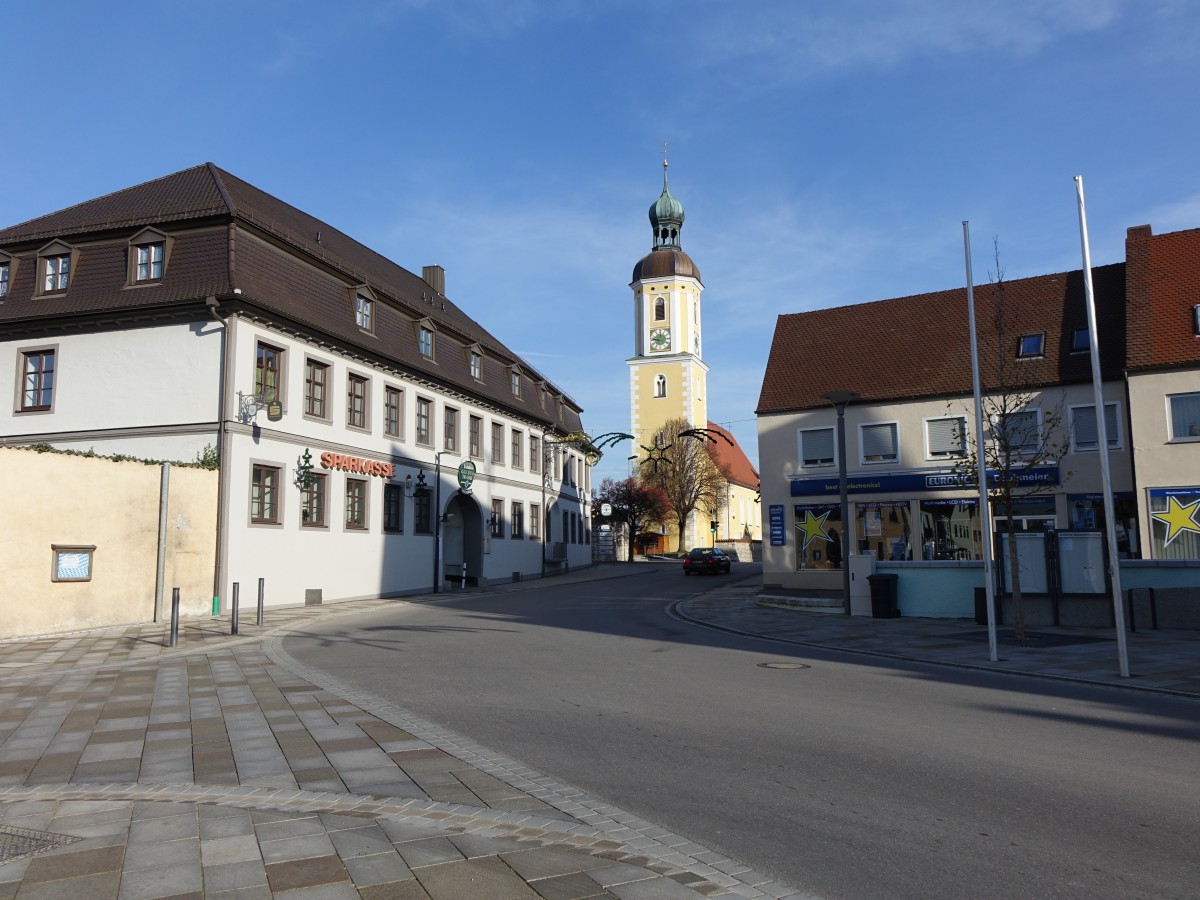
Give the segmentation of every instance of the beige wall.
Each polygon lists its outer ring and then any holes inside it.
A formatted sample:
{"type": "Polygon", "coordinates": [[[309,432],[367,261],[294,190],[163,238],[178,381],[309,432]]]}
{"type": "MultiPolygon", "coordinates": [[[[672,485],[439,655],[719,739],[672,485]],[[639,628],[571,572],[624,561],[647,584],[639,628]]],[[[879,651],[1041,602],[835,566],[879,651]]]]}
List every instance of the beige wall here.
{"type": "Polygon", "coordinates": [[[1200,484],[1200,443],[1195,440],[1172,440],[1168,395],[1192,392],[1200,388],[1200,374],[1193,370],[1141,374],[1130,377],[1128,384],[1138,488],[1137,497],[1141,545],[1145,550],[1145,558],[1150,557],[1152,523],[1146,489],[1160,487],[1184,487],[1200,484]]]}
{"type": "MultiPolygon", "coordinates": [[[[0,547],[0,638],[62,632],[116,624],[147,622],[154,619],[161,466],[0,447],[0,495],[5,501],[7,525],[0,547]],[[53,545],[95,546],[90,581],[52,582],[53,545]]],[[[211,611],[215,548],[217,472],[173,465],[170,470],[164,593],[164,618],[169,618],[172,586],[181,588],[181,612],[189,615],[211,611]]]]}

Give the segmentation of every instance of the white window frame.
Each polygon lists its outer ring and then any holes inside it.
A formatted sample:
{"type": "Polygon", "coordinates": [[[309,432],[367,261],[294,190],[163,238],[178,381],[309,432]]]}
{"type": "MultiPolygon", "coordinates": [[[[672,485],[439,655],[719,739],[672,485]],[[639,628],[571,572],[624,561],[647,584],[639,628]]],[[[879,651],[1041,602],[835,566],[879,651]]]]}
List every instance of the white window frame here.
{"type": "Polygon", "coordinates": [[[355,321],[358,328],[368,333],[374,333],[375,315],[375,300],[360,293],[355,294],[355,321]]]}
{"type": "Polygon", "coordinates": [[[1183,443],[1200,441],[1200,422],[1190,427],[1196,432],[1183,435],[1175,435],[1173,401],[1182,398],[1195,398],[1195,402],[1200,403],[1200,392],[1182,392],[1180,393],[1166,395],[1166,406],[1168,439],[1169,443],[1183,443]]]}
{"type": "MultiPolygon", "coordinates": [[[[836,465],[838,453],[836,429],[832,426],[817,426],[806,428],[797,429],[798,459],[800,468],[829,468],[836,465]],[[805,433],[825,431],[830,432],[831,455],[828,461],[819,461],[810,463],[806,460],[804,450],[804,437],[805,433]]],[[[819,460],[825,460],[821,456],[819,460]]]]}
{"type": "Polygon", "coordinates": [[[430,324],[423,323],[418,325],[418,351],[423,358],[433,360],[435,350],[434,331],[430,324]]]}
{"type": "Polygon", "coordinates": [[[69,288],[71,273],[71,253],[55,253],[42,257],[42,294],[63,293],[69,288]]]}
{"type": "MultiPolygon", "coordinates": [[[[1095,420],[1095,404],[1078,404],[1068,407],[1068,417],[1070,432],[1071,452],[1076,453],[1097,452],[1099,448],[1098,437],[1098,424],[1095,420]],[[1077,411],[1085,409],[1091,411],[1095,441],[1089,446],[1080,444],[1077,437],[1076,424],[1077,411]]],[[[1106,413],[1106,434],[1109,450],[1120,450],[1123,446],[1120,411],[1118,402],[1104,402],[1106,413]],[[1108,422],[1107,409],[1114,409],[1113,422],[1108,422]]]]}
{"type": "Polygon", "coordinates": [[[477,350],[473,349],[469,351],[469,368],[471,377],[477,381],[482,381],[482,354],[477,350]]]}
{"type": "Polygon", "coordinates": [[[899,425],[897,420],[861,423],[858,427],[859,446],[860,450],[859,457],[860,464],[866,466],[891,465],[899,464],[901,456],[899,425]],[[890,427],[893,435],[894,458],[876,459],[867,459],[865,435],[867,429],[879,428],[890,427]]]}
{"type": "Polygon", "coordinates": [[[11,283],[12,267],[10,259],[5,258],[0,260],[0,299],[7,297],[10,291],[11,283]]]}
{"type": "Polygon", "coordinates": [[[960,459],[966,456],[968,437],[966,416],[939,416],[924,418],[926,460],[960,459]],[[935,450],[932,433],[930,427],[933,422],[955,421],[960,423],[960,433],[959,440],[960,446],[958,452],[935,450]]]}
{"type": "MultiPolygon", "coordinates": [[[[1013,448],[1013,452],[1020,457],[1026,456],[1026,447],[1035,452],[1042,443],[1044,423],[1041,408],[1027,408],[1014,411],[1009,415],[1024,415],[1031,414],[1036,417],[1035,438],[1031,444],[1013,448]]],[[[1000,448],[999,441],[996,435],[996,427],[994,422],[992,442],[999,453],[1000,448]]]]}

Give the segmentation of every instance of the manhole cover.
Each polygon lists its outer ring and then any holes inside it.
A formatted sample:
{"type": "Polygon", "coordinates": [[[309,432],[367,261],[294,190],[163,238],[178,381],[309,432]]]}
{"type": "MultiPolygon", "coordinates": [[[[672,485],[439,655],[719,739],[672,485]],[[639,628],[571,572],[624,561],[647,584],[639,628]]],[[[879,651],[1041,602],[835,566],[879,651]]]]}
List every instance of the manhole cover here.
{"type": "Polygon", "coordinates": [[[806,664],[787,662],[768,662],[758,664],[758,667],[770,669],[808,669],[812,667],[806,664]]]}
{"type": "Polygon", "coordinates": [[[12,826],[0,825],[0,864],[17,860],[79,841],[79,837],[36,831],[12,826]]]}

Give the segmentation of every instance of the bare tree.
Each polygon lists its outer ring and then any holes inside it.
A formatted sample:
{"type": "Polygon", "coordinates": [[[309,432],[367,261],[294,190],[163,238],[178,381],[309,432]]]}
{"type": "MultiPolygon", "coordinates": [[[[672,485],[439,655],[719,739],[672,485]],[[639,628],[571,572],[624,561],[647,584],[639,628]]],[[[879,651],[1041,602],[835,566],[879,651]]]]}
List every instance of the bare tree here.
{"type": "Polygon", "coordinates": [[[592,510],[599,510],[602,503],[608,503],[612,508],[611,518],[626,525],[629,544],[628,561],[632,561],[635,554],[636,539],[639,534],[653,526],[661,524],[670,514],[670,504],[665,494],[661,489],[642,483],[636,478],[631,477],[620,481],[605,477],[593,497],[592,510]]]}
{"type": "Polygon", "coordinates": [[[678,538],[678,547],[682,551],[687,522],[695,511],[702,508],[715,517],[723,510],[727,501],[728,472],[723,472],[710,452],[707,431],[693,428],[683,417],[668,421],[656,435],[652,447],[643,447],[647,454],[640,464],[640,478],[644,483],[661,489],[669,500],[675,516],[678,538]]]}
{"type": "Polygon", "coordinates": [[[1044,349],[1024,342],[1045,340],[1041,334],[1020,336],[1013,330],[1011,303],[1000,262],[998,242],[994,241],[995,271],[989,272],[991,312],[991,331],[980,336],[980,375],[985,435],[971,435],[964,443],[964,456],[958,467],[965,482],[977,483],[977,461],[982,454],[988,474],[988,494],[999,521],[1005,521],[1009,584],[1012,596],[1014,638],[1024,641],[1025,637],[1015,512],[1019,499],[1052,494],[1054,481],[1046,477],[1047,467],[1057,467],[1069,449],[1064,392],[1053,398],[1038,386],[1047,382],[1037,367],[1026,364],[1042,355],[1044,349]]]}

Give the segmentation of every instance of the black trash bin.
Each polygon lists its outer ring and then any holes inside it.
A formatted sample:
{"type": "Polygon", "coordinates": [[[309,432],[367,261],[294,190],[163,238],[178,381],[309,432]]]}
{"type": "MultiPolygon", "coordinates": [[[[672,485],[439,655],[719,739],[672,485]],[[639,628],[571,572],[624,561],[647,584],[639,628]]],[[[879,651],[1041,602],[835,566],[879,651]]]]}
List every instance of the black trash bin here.
{"type": "Polygon", "coordinates": [[[871,591],[872,618],[894,618],[900,615],[897,605],[898,575],[889,573],[871,575],[867,576],[871,591]]]}

